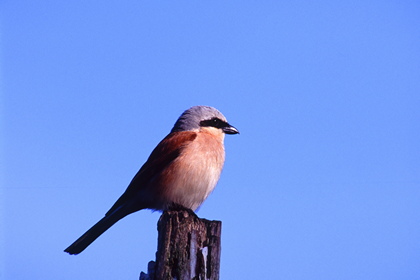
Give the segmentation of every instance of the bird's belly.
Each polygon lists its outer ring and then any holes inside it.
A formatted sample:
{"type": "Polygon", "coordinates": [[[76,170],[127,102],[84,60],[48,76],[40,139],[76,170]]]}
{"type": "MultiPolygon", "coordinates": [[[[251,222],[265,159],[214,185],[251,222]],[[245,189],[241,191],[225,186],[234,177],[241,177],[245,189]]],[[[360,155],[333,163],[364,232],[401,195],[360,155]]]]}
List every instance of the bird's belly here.
{"type": "Polygon", "coordinates": [[[220,177],[224,161],[224,150],[222,146],[222,149],[208,149],[204,153],[202,149],[195,154],[193,149],[189,154],[184,154],[177,158],[169,170],[168,179],[164,184],[166,205],[174,204],[174,203],[193,210],[196,210],[214,189],[220,177]]]}

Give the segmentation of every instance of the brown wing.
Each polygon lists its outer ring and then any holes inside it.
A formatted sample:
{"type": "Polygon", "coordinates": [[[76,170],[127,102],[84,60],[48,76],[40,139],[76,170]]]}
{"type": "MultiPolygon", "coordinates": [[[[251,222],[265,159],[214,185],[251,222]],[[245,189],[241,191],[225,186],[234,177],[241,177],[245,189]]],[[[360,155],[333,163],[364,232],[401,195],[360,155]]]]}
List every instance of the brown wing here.
{"type": "MultiPolygon", "coordinates": [[[[154,176],[158,176],[172,161],[176,159],[186,145],[195,139],[197,136],[196,132],[186,131],[182,132],[169,133],[156,147],[152,152],[148,159],[133,178],[126,190],[106,214],[107,215],[111,214],[115,210],[124,204],[131,198],[135,197],[137,192],[149,182],[154,176]]],[[[134,212],[144,208],[145,207],[140,207],[137,209],[132,209],[129,213],[134,212]]]]}

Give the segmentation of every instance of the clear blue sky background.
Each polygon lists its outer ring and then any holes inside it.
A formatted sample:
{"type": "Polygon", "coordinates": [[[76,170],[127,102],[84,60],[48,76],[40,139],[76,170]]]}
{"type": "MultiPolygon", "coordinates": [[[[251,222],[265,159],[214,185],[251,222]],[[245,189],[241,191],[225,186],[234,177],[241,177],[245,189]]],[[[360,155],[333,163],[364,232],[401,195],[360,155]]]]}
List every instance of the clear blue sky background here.
{"type": "Polygon", "coordinates": [[[198,216],[223,221],[221,278],[229,279],[420,279],[420,5],[417,1],[89,1],[5,1],[1,3],[1,136],[2,142],[0,279],[136,279],[155,256],[157,241],[156,224],[160,214],[145,210],[126,217],[109,230],[80,255],[70,256],[62,251],[101,217],[121,194],[156,144],[167,134],[182,111],[194,105],[210,105],[219,109],[241,132],[240,136],[226,136],[227,159],[221,179],[215,191],[199,210],[198,216]]]}

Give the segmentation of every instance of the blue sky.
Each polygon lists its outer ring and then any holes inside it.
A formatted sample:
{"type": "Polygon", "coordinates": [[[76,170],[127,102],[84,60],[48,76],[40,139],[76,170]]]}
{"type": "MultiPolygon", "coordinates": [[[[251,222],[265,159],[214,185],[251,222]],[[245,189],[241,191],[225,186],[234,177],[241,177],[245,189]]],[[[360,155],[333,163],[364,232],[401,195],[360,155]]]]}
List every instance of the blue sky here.
{"type": "Polygon", "coordinates": [[[66,1],[2,1],[0,26],[1,130],[2,149],[0,279],[136,279],[155,256],[157,237],[156,224],[160,214],[145,210],[126,217],[111,228],[80,255],[70,256],[62,252],[66,247],[103,216],[121,194],[154,147],[169,131],[179,115],[192,105],[210,105],[218,108],[242,134],[226,137],[226,162],[219,185],[197,213],[200,217],[223,221],[221,279],[420,279],[420,75],[420,4],[416,1],[193,1],[66,1]]]}

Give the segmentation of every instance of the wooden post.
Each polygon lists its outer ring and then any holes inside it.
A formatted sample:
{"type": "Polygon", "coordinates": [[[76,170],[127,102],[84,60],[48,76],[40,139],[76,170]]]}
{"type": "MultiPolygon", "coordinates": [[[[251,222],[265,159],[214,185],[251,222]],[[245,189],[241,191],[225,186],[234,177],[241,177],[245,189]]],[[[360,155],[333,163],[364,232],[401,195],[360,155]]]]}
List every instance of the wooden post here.
{"type": "Polygon", "coordinates": [[[181,210],[179,211],[165,211],[160,218],[158,224],[158,250],[156,254],[156,263],[150,262],[148,268],[148,274],[142,273],[139,280],[171,280],[175,279],[182,280],[200,279],[205,280],[219,280],[221,245],[221,221],[211,221],[199,218],[190,210],[181,210]]]}

